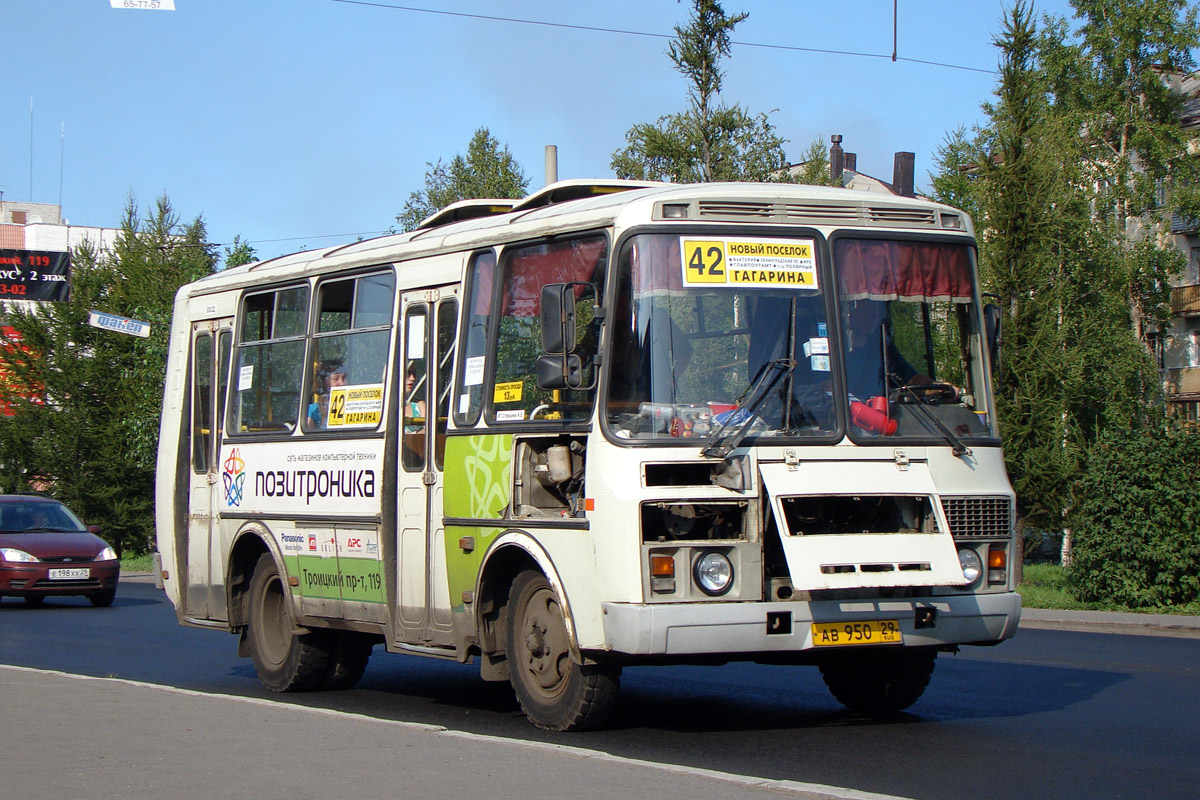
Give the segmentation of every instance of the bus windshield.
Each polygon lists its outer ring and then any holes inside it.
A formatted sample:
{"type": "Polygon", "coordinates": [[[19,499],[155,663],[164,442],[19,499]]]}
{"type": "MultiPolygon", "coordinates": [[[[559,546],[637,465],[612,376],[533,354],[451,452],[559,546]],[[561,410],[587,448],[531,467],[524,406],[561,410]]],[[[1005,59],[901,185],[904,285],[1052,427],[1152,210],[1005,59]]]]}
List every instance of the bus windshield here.
{"type": "Polygon", "coordinates": [[[966,245],[842,239],[832,243],[838,294],[833,304],[817,266],[815,241],[808,239],[707,237],[702,243],[677,235],[647,234],[629,238],[619,256],[611,313],[613,331],[605,419],[617,439],[707,438],[745,425],[747,435],[804,439],[829,437],[838,430],[839,413],[847,415],[850,438],[871,445],[908,437],[944,443],[993,435],[986,408],[975,406],[986,397],[970,255],[966,245]]]}

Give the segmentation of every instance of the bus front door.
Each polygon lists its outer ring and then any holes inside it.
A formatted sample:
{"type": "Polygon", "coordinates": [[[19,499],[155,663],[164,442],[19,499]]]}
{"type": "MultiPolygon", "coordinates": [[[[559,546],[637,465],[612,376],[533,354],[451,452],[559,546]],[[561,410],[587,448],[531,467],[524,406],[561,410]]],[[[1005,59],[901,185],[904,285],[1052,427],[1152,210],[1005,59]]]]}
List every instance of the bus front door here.
{"type": "Polygon", "coordinates": [[[397,586],[399,633],[405,643],[428,646],[445,646],[452,643],[452,620],[446,568],[445,533],[443,522],[443,476],[446,422],[450,409],[450,384],[457,320],[458,303],[452,286],[402,293],[403,324],[397,360],[401,374],[401,426],[397,488],[397,586]]]}
{"type": "Polygon", "coordinates": [[[232,318],[194,322],[192,330],[191,373],[191,459],[188,506],[186,616],[197,619],[226,619],[225,582],[218,519],[222,498],[219,457],[232,341],[232,318]]]}

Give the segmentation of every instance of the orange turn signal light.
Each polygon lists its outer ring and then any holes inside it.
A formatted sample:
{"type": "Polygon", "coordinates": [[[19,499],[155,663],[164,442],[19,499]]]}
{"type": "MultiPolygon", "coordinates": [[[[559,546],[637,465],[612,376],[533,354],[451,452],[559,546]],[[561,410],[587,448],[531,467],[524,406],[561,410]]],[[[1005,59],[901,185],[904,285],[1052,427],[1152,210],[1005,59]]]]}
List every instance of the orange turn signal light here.
{"type": "Polygon", "coordinates": [[[674,557],[671,555],[650,555],[651,571],[651,575],[654,577],[673,578],[675,574],[675,568],[674,557]]]}
{"type": "Polygon", "coordinates": [[[1003,546],[990,548],[988,554],[988,569],[1002,569],[1006,568],[1006,551],[1003,546]]]}

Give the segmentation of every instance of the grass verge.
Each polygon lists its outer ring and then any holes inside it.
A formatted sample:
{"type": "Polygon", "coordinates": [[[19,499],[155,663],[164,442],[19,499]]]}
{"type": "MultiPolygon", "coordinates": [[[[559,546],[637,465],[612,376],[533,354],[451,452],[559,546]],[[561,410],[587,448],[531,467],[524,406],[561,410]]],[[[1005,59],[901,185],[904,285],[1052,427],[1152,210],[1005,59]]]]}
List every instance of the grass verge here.
{"type": "Polygon", "coordinates": [[[148,553],[140,554],[136,554],[124,553],[120,559],[122,572],[148,572],[152,571],[152,554],[148,553]]]}
{"type": "Polygon", "coordinates": [[[1064,569],[1060,565],[1046,564],[1028,564],[1023,566],[1023,578],[1019,590],[1022,596],[1022,603],[1024,607],[1057,610],[1099,610],[1157,614],[1200,615],[1200,601],[1178,606],[1143,608],[1129,608],[1111,604],[1079,601],[1074,597],[1064,569]]]}

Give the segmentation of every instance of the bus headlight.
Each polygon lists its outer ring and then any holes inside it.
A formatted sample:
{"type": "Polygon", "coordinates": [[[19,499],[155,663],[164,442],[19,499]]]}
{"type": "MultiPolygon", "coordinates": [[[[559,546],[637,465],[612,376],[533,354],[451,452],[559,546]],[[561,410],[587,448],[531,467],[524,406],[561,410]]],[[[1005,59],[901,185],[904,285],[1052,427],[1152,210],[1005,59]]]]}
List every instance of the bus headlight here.
{"type": "Polygon", "coordinates": [[[981,577],[983,569],[982,560],[973,548],[964,547],[958,550],[959,559],[964,578],[969,586],[973,584],[981,577]]]}
{"type": "Polygon", "coordinates": [[[696,585],[707,595],[716,596],[726,593],[733,584],[733,566],[729,560],[724,554],[717,552],[707,552],[696,560],[693,570],[693,574],[696,585]]]}

